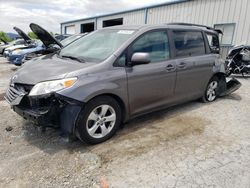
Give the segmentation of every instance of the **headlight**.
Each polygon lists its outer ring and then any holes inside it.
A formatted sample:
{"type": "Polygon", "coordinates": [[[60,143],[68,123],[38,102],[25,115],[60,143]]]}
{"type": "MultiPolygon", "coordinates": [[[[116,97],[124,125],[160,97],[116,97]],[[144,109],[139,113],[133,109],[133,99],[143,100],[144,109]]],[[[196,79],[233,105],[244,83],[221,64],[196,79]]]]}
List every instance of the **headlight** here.
{"type": "Polygon", "coordinates": [[[77,79],[76,77],[72,78],[68,78],[59,80],[55,80],[51,81],[41,82],[35,85],[32,89],[29,94],[29,96],[34,96],[47,94],[58,91],[64,89],[68,88],[74,85],[77,79]]]}
{"type": "Polygon", "coordinates": [[[16,55],[20,55],[22,52],[22,50],[21,49],[17,49],[13,51],[12,54],[16,55]]]}

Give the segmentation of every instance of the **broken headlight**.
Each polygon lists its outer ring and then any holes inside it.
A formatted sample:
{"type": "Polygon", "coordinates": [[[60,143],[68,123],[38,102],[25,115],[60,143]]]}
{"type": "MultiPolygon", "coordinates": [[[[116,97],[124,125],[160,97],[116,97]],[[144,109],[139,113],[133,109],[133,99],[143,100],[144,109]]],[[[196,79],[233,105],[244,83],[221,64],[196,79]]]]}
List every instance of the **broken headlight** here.
{"type": "Polygon", "coordinates": [[[48,81],[44,82],[41,82],[35,85],[32,89],[29,94],[29,96],[34,96],[47,94],[58,91],[64,89],[68,88],[74,85],[77,79],[76,77],[72,78],[69,78],[57,80],[48,81]]]}

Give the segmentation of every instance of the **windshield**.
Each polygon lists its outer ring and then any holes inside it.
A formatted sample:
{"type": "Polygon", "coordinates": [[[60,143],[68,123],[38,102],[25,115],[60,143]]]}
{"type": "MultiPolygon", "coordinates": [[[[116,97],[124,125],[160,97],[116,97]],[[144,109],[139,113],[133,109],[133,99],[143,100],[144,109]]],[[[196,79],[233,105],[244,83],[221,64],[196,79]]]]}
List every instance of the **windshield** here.
{"type": "Polygon", "coordinates": [[[110,56],[113,53],[127,40],[131,37],[134,32],[134,30],[123,30],[112,29],[108,30],[100,30],[81,38],[70,44],[61,50],[60,54],[58,54],[62,57],[63,56],[70,56],[85,60],[85,61],[94,62],[100,62],[104,60],[110,56]]]}

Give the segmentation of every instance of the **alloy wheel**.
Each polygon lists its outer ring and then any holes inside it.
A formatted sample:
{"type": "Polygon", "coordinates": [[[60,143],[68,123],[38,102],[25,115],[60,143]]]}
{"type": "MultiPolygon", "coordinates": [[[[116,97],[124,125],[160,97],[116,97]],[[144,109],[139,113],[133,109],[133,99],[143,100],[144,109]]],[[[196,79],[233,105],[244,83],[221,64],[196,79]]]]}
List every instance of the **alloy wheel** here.
{"type": "Polygon", "coordinates": [[[90,113],[87,119],[87,125],[86,123],[87,129],[87,131],[90,136],[94,138],[102,138],[104,137],[111,132],[116,122],[116,113],[113,107],[105,104],[106,105],[101,105],[93,109],[90,113]]]}
{"type": "Polygon", "coordinates": [[[218,86],[218,82],[216,81],[212,81],[209,85],[207,91],[206,96],[207,94],[207,100],[210,101],[210,102],[215,100],[216,96],[216,91],[218,86]]]}

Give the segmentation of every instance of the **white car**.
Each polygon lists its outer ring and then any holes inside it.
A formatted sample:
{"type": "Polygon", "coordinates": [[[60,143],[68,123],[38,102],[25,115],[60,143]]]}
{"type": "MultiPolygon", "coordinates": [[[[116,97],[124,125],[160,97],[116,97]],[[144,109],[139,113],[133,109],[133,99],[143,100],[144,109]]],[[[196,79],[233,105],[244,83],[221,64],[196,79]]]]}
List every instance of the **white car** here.
{"type": "Polygon", "coordinates": [[[23,38],[21,39],[19,39],[6,44],[2,46],[0,46],[0,53],[4,55],[6,57],[6,55],[10,52],[6,52],[5,55],[4,52],[7,48],[12,47],[14,48],[12,49],[24,48],[33,42],[31,38],[20,29],[16,27],[12,28],[23,38]]]}

